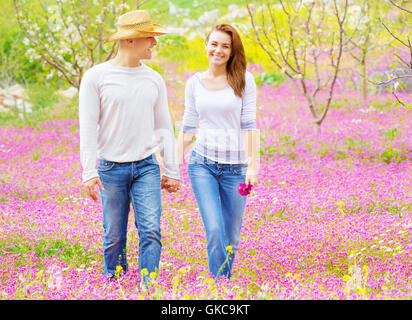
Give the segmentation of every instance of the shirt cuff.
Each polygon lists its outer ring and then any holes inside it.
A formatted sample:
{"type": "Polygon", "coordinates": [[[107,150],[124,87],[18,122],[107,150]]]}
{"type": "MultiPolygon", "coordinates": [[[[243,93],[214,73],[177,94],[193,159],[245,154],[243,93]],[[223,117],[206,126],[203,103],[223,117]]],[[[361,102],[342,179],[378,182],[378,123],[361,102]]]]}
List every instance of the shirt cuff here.
{"type": "Polygon", "coordinates": [[[163,175],[177,180],[180,180],[180,172],[179,165],[174,164],[172,165],[168,164],[167,166],[165,163],[165,171],[163,175]]]}
{"type": "Polygon", "coordinates": [[[197,130],[197,128],[195,127],[184,125],[182,128],[182,132],[194,133],[195,134],[197,130]]]}
{"type": "Polygon", "coordinates": [[[251,121],[249,122],[241,123],[241,130],[252,130],[256,129],[256,123],[255,121],[251,121]]]}
{"type": "Polygon", "coordinates": [[[97,170],[95,169],[96,170],[86,171],[88,172],[83,172],[82,177],[82,181],[83,183],[93,178],[98,177],[99,177],[97,170]]]}

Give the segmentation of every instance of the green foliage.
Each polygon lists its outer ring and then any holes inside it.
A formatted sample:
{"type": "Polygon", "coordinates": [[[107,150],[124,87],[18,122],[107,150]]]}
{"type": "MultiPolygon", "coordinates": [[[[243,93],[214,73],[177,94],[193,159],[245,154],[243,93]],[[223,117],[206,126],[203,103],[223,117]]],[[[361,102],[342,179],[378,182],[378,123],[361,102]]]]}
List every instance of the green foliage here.
{"type": "MultiPolygon", "coordinates": [[[[46,83],[27,83],[26,89],[30,102],[32,105],[32,112],[19,115],[17,108],[13,108],[10,112],[0,112],[0,125],[19,127],[23,127],[28,126],[37,128],[39,124],[56,118],[56,106],[59,101],[59,98],[56,92],[56,88],[52,84],[46,83]]],[[[71,116],[68,118],[73,118],[73,114],[68,114],[69,108],[65,112],[65,116],[71,116]]]]}
{"type": "MultiPolygon", "coordinates": [[[[331,157],[336,160],[343,160],[350,159],[355,157],[364,161],[371,162],[398,163],[412,160],[412,153],[404,143],[399,142],[395,145],[396,139],[400,138],[401,135],[397,128],[391,128],[380,132],[385,138],[385,143],[380,147],[370,141],[365,140],[361,137],[347,137],[339,143],[332,143],[320,140],[316,140],[304,141],[303,138],[297,138],[282,134],[278,134],[278,138],[273,144],[264,146],[259,151],[259,155],[267,157],[286,157],[290,159],[297,159],[298,155],[298,149],[301,144],[313,157],[320,159],[331,157]]],[[[267,138],[263,132],[260,137],[262,146],[267,138]]],[[[300,150],[299,150],[300,154],[305,154],[300,150]]]]}
{"type": "MultiPolygon", "coordinates": [[[[35,112],[20,119],[16,110],[7,114],[0,114],[0,124],[13,125],[30,124],[52,116],[66,116],[77,117],[76,105],[68,104],[66,110],[59,109],[58,113],[52,112],[53,105],[59,101],[53,94],[58,88],[67,87],[67,80],[54,71],[52,67],[35,58],[32,51],[41,48],[29,42],[17,23],[17,17],[12,0],[2,0],[2,14],[0,18],[0,84],[12,84],[16,82],[28,88],[35,112]]],[[[70,39],[70,35],[62,36],[60,32],[67,31],[63,24],[68,22],[60,18],[58,3],[64,3],[63,11],[68,18],[81,13],[85,6],[91,9],[86,16],[88,40],[100,38],[99,26],[95,23],[104,1],[87,4],[83,1],[37,0],[17,0],[27,4],[28,14],[35,22],[31,27],[42,39],[50,42],[67,68],[75,71],[80,75],[88,66],[81,63],[74,63],[70,39]],[[52,31],[61,28],[52,34],[48,39],[44,33],[49,27],[52,31]],[[70,10],[71,3],[75,3],[74,9],[70,10]]],[[[194,32],[189,34],[173,33],[158,38],[158,57],[146,63],[166,77],[172,72],[182,75],[206,69],[208,64],[204,48],[204,39],[201,30],[189,29],[194,32]]],[[[241,8],[245,8],[245,0],[219,0],[206,1],[172,0],[171,3],[180,8],[189,9],[183,15],[171,15],[169,9],[169,0],[155,1],[151,0],[144,3],[142,9],[149,10],[155,22],[165,25],[188,27],[185,19],[196,19],[211,10],[218,10],[220,17],[227,13],[229,4],[236,4],[241,8]]],[[[265,84],[277,86],[284,81],[285,77],[256,42],[248,16],[230,21],[217,21],[233,23],[241,34],[248,63],[256,63],[259,70],[266,70],[255,78],[258,85],[265,84]]],[[[111,48],[111,44],[100,44],[93,53],[96,65],[111,48]]],[[[113,31],[114,13],[110,13],[111,18],[102,24],[103,38],[113,31]]],[[[277,19],[280,29],[285,31],[284,35],[288,42],[287,22],[284,15],[278,15],[277,19]]],[[[373,108],[389,110],[393,109],[393,99],[388,99],[386,106],[371,100],[373,108]]],[[[391,8],[391,4],[377,3],[372,14],[386,12],[391,8]]],[[[389,35],[385,33],[377,39],[382,42],[387,41],[389,35]]],[[[333,102],[330,108],[341,108],[344,104],[333,102]]],[[[134,9],[137,1],[127,0],[130,8],[134,9]]],[[[73,44],[75,50],[79,50],[79,44],[76,40],[73,44]]],[[[272,6],[275,13],[282,9],[277,6],[272,6]]],[[[308,64],[308,73],[313,72],[313,67],[308,64]]],[[[399,26],[406,22],[398,21],[399,26]]],[[[302,28],[296,28],[299,34],[302,28]]],[[[390,154],[384,156],[389,159],[390,154]]],[[[75,35],[74,30],[71,35],[75,35]]]]}
{"type": "Polygon", "coordinates": [[[331,103],[330,108],[331,109],[341,109],[343,108],[343,104],[338,102],[333,102],[335,103],[331,103]]]}
{"type": "MultiPolygon", "coordinates": [[[[286,157],[290,159],[294,159],[297,157],[297,153],[295,151],[298,141],[296,138],[286,135],[278,134],[278,140],[272,145],[267,146],[260,149],[259,152],[260,155],[268,157],[272,157],[276,155],[279,157],[286,157]]],[[[261,134],[260,138],[263,145],[265,138],[265,134],[261,134]]]]}
{"type": "Polygon", "coordinates": [[[394,108],[394,101],[390,98],[389,98],[384,101],[384,102],[376,100],[371,101],[369,105],[370,107],[380,111],[389,112],[393,110],[394,108]]]}
{"type": "MultiPolygon", "coordinates": [[[[6,252],[11,252],[25,256],[31,252],[35,252],[38,257],[48,257],[55,256],[68,264],[74,261],[79,265],[88,263],[94,259],[94,253],[80,246],[77,242],[73,243],[67,239],[51,239],[43,238],[38,241],[35,246],[30,242],[22,240],[10,241],[0,243],[0,254],[4,254],[6,252]]],[[[17,265],[20,262],[16,261],[17,265]]]]}
{"type": "Polygon", "coordinates": [[[379,153],[379,159],[384,162],[388,164],[392,162],[397,163],[399,163],[407,159],[407,157],[401,154],[400,153],[398,150],[391,147],[384,149],[380,155],[379,153]]]}
{"type": "Polygon", "coordinates": [[[161,37],[157,40],[159,41],[158,46],[159,54],[162,58],[164,60],[170,63],[174,62],[179,61],[183,63],[186,60],[189,53],[189,46],[188,41],[185,37],[180,35],[171,34],[161,37]]]}
{"type": "Polygon", "coordinates": [[[27,86],[27,92],[33,107],[34,112],[41,110],[43,108],[51,108],[54,104],[58,102],[58,98],[55,89],[52,85],[46,84],[31,84],[27,86]]]}
{"type": "Polygon", "coordinates": [[[392,143],[399,135],[399,133],[396,127],[394,128],[390,128],[381,132],[385,139],[388,143],[383,150],[378,156],[380,160],[388,164],[392,162],[395,163],[399,163],[404,161],[410,159],[407,155],[409,153],[399,148],[393,147],[392,143]]]}
{"type": "Polygon", "coordinates": [[[165,8],[166,6],[168,9],[168,2],[172,3],[179,8],[190,9],[188,13],[188,17],[196,19],[197,18],[206,12],[216,9],[218,9],[222,14],[227,13],[229,5],[233,4],[237,4],[239,6],[244,6],[245,3],[244,0],[210,0],[206,1],[198,0],[163,0],[159,1],[149,1],[146,5],[147,8],[152,10],[161,7],[165,8]]]}
{"type": "Polygon", "coordinates": [[[25,44],[29,46],[27,54],[32,61],[39,61],[41,65],[50,67],[50,72],[47,77],[62,77],[71,85],[78,88],[83,73],[89,68],[96,64],[104,61],[113,55],[117,42],[110,42],[104,46],[104,39],[116,30],[115,25],[115,19],[123,13],[131,9],[130,3],[136,3],[132,1],[113,0],[109,2],[104,0],[100,1],[88,1],[74,0],[70,1],[60,0],[35,1],[21,0],[13,0],[16,11],[17,22],[25,38],[25,44]]]}
{"type": "Polygon", "coordinates": [[[29,60],[26,54],[28,48],[23,44],[24,36],[17,23],[13,6],[12,0],[2,0],[2,13],[0,16],[0,82],[4,86],[16,83],[33,83],[43,81],[46,75],[43,67],[37,62],[33,62],[29,60]]]}
{"type": "Polygon", "coordinates": [[[394,141],[394,140],[398,135],[398,131],[396,127],[395,128],[391,128],[386,130],[384,130],[380,133],[385,136],[385,140],[390,141],[388,142],[394,141]]]}
{"type": "Polygon", "coordinates": [[[402,217],[402,212],[404,209],[406,213],[412,209],[412,205],[410,204],[402,205],[404,204],[388,204],[381,202],[375,202],[377,203],[372,203],[369,208],[369,209],[365,212],[370,213],[378,211],[381,211],[390,213],[392,215],[398,215],[400,220],[402,217]]]}
{"type": "Polygon", "coordinates": [[[259,85],[264,84],[277,86],[282,83],[286,80],[286,76],[281,74],[273,73],[268,73],[262,72],[259,76],[255,78],[255,81],[257,85],[259,85]]]}

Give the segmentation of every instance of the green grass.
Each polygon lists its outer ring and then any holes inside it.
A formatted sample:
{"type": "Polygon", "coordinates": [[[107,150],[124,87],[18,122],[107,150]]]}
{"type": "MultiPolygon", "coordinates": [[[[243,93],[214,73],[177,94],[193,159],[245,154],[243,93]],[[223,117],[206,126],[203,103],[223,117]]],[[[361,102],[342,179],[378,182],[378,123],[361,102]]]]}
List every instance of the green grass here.
{"type": "MultiPolygon", "coordinates": [[[[95,259],[96,252],[82,247],[79,243],[72,243],[67,239],[52,239],[42,238],[35,244],[30,241],[22,239],[17,239],[4,241],[0,242],[0,254],[3,255],[7,253],[13,253],[21,256],[24,261],[23,257],[31,253],[36,253],[38,257],[50,257],[55,256],[69,265],[75,263],[77,267],[83,264],[86,265],[95,259]]],[[[18,265],[25,262],[18,260],[14,262],[18,265]]]]}

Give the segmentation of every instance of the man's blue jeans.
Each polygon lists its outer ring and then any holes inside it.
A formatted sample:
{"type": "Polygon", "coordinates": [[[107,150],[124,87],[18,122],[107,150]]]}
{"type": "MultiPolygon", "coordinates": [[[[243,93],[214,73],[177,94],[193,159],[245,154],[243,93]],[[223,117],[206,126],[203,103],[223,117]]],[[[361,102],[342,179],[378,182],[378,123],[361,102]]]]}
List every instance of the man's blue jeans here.
{"type": "Polygon", "coordinates": [[[239,194],[238,189],[239,184],[245,182],[245,176],[247,169],[247,164],[220,164],[200,155],[193,150],[191,156],[188,166],[188,174],[193,189],[206,231],[209,271],[217,278],[223,275],[230,278],[235,255],[239,246],[240,233],[245,205],[246,203],[246,197],[239,194]],[[228,255],[227,248],[230,244],[234,253],[228,255]]]}
{"type": "Polygon", "coordinates": [[[98,159],[98,173],[105,190],[100,190],[102,202],[104,237],[103,245],[104,261],[104,275],[114,274],[119,264],[125,273],[128,269],[126,250],[128,217],[131,203],[134,211],[135,223],[139,236],[139,248],[138,261],[139,275],[142,269],[147,269],[148,273],[157,271],[161,252],[161,232],[160,227],[161,205],[160,170],[155,156],[153,155],[136,162],[119,163],[98,159]]]}

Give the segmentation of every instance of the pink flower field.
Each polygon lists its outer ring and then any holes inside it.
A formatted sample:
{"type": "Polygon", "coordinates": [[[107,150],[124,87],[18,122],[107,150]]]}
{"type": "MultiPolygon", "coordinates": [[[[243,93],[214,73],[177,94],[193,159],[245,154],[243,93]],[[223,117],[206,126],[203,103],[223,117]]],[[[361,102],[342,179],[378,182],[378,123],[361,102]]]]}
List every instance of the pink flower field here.
{"type": "MultiPolygon", "coordinates": [[[[258,126],[260,133],[259,183],[249,193],[242,227],[240,248],[235,261],[232,279],[213,281],[208,271],[204,229],[187,174],[187,165],[182,166],[182,189],[176,194],[163,193],[162,236],[163,246],[159,273],[151,275],[150,289],[146,291],[141,289],[137,269],[138,235],[130,213],[128,240],[129,273],[112,282],[104,278],[103,271],[101,204],[85,197],[80,184],[79,136],[77,119],[56,120],[39,125],[39,129],[0,126],[0,299],[294,299],[412,299],[412,139],[412,116],[410,111],[396,104],[390,96],[370,96],[367,106],[361,105],[358,93],[341,86],[336,89],[336,96],[320,133],[314,133],[309,110],[293,85],[286,82],[276,88],[264,85],[258,87],[258,126]]],[[[171,114],[178,129],[183,114],[183,82],[170,81],[168,85],[171,114]]]]}

